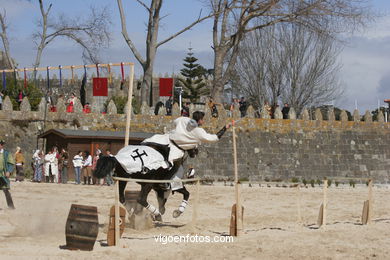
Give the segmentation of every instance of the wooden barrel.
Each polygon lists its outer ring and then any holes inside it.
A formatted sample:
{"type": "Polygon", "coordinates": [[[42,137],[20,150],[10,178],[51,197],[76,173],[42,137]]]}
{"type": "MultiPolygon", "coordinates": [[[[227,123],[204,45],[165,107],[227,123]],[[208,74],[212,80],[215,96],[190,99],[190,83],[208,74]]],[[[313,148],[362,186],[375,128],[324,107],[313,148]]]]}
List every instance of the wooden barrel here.
{"type": "Polygon", "coordinates": [[[66,224],[66,245],[67,249],[76,250],[80,250],[89,251],[93,250],[94,245],[98,234],[98,218],[97,207],[91,206],[80,205],[72,204],[70,210],[66,224]]]}

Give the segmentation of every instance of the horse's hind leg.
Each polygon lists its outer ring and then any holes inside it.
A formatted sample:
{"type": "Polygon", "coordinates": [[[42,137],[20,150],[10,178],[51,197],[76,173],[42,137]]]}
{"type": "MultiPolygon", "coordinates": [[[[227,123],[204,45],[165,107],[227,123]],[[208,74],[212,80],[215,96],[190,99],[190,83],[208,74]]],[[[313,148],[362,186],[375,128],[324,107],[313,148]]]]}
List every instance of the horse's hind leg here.
{"type": "Polygon", "coordinates": [[[162,215],[165,213],[165,205],[170,192],[170,190],[166,190],[162,189],[161,188],[159,185],[155,185],[153,189],[155,190],[159,206],[159,210],[162,215]]]}
{"type": "MultiPolygon", "coordinates": [[[[155,220],[160,221],[161,221],[161,214],[157,208],[147,202],[147,197],[152,188],[152,184],[141,184],[141,188],[140,195],[137,201],[140,204],[148,210],[152,215],[155,220]]],[[[137,211],[136,214],[138,213],[137,211]]]]}
{"type": "Polygon", "coordinates": [[[178,209],[173,211],[173,217],[175,218],[179,217],[183,212],[184,214],[185,209],[188,204],[188,202],[190,194],[184,186],[183,187],[183,188],[177,190],[174,192],[178,192],[182,194],[183,196],[183,200],[180,205],[178,209]]]}

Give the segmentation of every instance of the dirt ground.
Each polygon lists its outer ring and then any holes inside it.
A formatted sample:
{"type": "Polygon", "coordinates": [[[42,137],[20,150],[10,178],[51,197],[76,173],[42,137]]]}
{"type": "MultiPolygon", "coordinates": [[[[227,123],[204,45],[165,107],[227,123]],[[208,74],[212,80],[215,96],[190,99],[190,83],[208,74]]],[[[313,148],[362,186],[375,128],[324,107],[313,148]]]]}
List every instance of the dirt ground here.
{"type": "MultiPolygon", "coordinates": [[[[323,197],[322,188],[286,188],[259,186],[250,187],[246,185],[242,188],[244,211],[244,234],[230,242],[209,243],[203,242],[181,242],[163,243],[156,238],[167,236],[191,236],[192,241],[201,236],[209,236],[213,239],[228,239],[231,207],[234,200],[234,187],[219,185],[200,187],[200,201],[197,226],[191,226],[196,186],[186,185],[191,194],[190,203],[183,215],[176,219],[172,218],[172,212],[180,203],[182,198],[179,193],[170,197],[167,203],[167,210],[161,223],[156,223],[154,228],[142,231],[126,228],[122,238],[120,247],[108,247],[106,243],[109,207],[114,204],[114,188],[106,186],[94,186],[35,183],[26,181],[21,183],[12,183],[11,191],[16,207],[15,211],[7,209],[4,195],[0,202],[0,245],[1,259],[160,259],[255,259],[389,259],[390,249],[390,187],[374,185],[373,193],[374,199],[372,225],[361,225],[361,217],[364,200],[368,198],[368,189],[364,184],[353,188],[346,185],[328,188],[328,202],[327,226],[318,230],[317,223],[318,212],[323,197]],[[93,251],[73,251],[61,249],[66,243],[65,236],[65,226],[71,203],[94,206],[98,206],[99,232],[93,251]],[[301,220],[299,220],[298,205],[301,209],[301,220]]],[[[149,197],[149,201],[156,205],[155,196],[152,192],[149,197]]],[[[133,190],[139,188],[134,184],[127,189],[133,190]]]]}

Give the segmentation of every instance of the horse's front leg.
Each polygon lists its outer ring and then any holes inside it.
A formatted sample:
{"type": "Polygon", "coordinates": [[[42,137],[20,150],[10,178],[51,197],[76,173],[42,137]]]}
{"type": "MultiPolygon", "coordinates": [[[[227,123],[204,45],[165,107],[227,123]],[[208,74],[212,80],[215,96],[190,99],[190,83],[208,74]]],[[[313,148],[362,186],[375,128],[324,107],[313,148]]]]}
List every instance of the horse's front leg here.
{"type": "Polygon", "coordinates": [[[119,199],[122,204],[126,203],[125,202],[125,195],[124,193],[127,183],[126,181],[119,181],[119,199]]]}
{"type": "MultiPolygon", "coordinates": [[[[152,216],[155,220],[160,221],[162,220],[161,214],[157,208],[147,202],[147,198],[149,193],[151,190],[153,185],[152,184],[144,183],[146,184],[141,184],[141,188],[140,195],[137,201],[140,204],[144,207],[150,212],[151,212],[152,216]]],[[[137,211],[136,214],[138,213],[137,211]]]]}

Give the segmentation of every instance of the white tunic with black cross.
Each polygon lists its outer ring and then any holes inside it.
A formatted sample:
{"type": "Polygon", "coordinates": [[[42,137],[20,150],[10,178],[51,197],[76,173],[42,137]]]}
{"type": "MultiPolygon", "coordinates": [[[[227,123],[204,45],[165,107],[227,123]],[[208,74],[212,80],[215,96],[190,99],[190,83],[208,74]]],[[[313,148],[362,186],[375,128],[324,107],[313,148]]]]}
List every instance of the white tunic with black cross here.
{"type": "Polygon", "coordinates": [[[170,168],[168,164],[164,159],[164,158],[159,152],[152,148],[148,146],[140,145],[130,145],[121,149],[115,156],[117,160],[121,165],[126,172],[130,174],[138,172],[145,172],[145,170],[155,170],[159,168],[163,168],[165,169],[170,168]]]}

